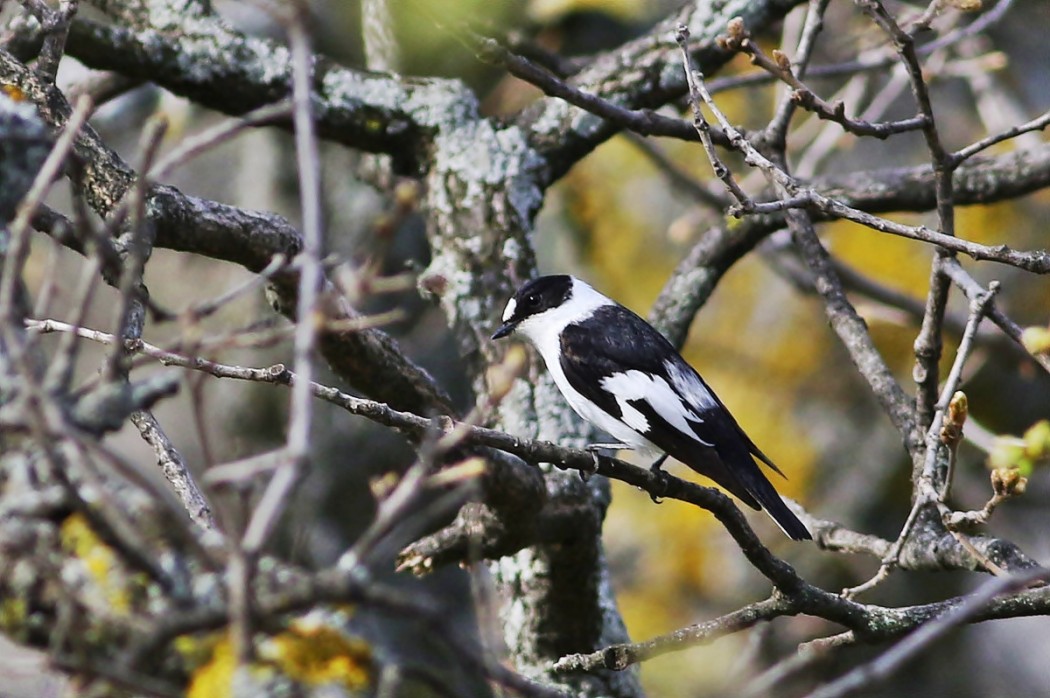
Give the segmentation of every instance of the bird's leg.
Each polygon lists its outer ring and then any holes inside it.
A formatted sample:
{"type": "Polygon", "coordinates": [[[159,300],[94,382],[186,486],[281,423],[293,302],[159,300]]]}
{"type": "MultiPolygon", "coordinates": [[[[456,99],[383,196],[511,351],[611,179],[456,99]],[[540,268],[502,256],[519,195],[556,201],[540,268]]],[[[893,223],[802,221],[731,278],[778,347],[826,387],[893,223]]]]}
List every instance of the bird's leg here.
{"type": "Polygon", "coordinates": [[[666,472],[661,469],[668,456],[666,452],[650,465],[650,472],[656,477],[660,485],[660,495],[649,493],[653,502],[658,504],[662,502],[661,496],[666,493],[668,486],[668,476],[666,472]]]}

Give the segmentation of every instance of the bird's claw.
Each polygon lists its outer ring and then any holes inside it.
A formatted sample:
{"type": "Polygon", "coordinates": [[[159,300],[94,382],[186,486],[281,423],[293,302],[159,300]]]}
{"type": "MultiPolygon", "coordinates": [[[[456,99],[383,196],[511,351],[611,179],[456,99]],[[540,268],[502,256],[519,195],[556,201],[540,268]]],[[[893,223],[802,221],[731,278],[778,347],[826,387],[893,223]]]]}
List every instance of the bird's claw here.
{"type": "Polygon", "coordinates": [[[656,478],[656,487],[658,494],[650,490],[649,495],[652,501],[657,504],[662,503],[664,497],[669,487],[669,477],[667,473],[659,469],[655,469],[651,471],[656,478]]]}
{"type": "Polygon", "coordinates": [[[666,494],[669,484],[669,477],[667,473],[662,470],[662,466],[668,455],[665,453],[650,466],[650,471],[656,479],[659,493],[649,492],[650,499],[656,504],[662,503],[662,499],[666,494]]]}
{"type": "Polygon", "coordinates": [[[593,475],[597,473],[599,468],[600,462],[599,460],[600,456],[596,451],[592,451],[591,454],[593,466],[593,469],[589,471],[581,468],[578,471],[581,482],[587,483],[593,475]]]}

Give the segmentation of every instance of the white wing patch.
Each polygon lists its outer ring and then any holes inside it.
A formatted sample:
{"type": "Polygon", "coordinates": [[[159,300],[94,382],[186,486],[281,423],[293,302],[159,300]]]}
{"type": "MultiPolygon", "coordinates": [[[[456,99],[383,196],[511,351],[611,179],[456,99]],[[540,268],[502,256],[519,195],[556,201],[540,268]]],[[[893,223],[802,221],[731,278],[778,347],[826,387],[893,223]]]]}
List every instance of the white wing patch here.
{"type": "Polygon", "coordinates": [[[672,384],[679,394],[685,398],[692,407],[699,409],[715,409],[720,408],[717,400],[711,392],[689,367],[671,359],[664,361],[664,365],[672,384]]]}
{"type": "MultiPolygon", "coordinates": [[[[684,435],[708,446],[714,446],[699,438],[688,422],[702,423],[703,419],[696,413],[691,405],[684,402],[670,385],[662,377],[656,376],[637,370],[631,370],[605,377],[601,383],[602,388],[614,396],[621,410],[623,421],[630,426],[643,434],[647,433],[650,425],[644,415],[629,403],[633,401],[645,400],[661,418],[684,435]]],[[[671,374],[674,381],[676,374],[671,374]]]]}

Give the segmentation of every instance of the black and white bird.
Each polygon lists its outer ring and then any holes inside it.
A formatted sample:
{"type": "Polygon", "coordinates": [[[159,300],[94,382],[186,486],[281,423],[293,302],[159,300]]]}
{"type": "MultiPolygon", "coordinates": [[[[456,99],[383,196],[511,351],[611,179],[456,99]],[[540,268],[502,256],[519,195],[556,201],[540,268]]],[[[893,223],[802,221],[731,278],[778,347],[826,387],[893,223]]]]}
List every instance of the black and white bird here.
{"type": "Polygon", "coordinates": [[[652,468],[658,470],[668,455],[706,476],[754,509],[764,509],[787,535],[794,540],[811,539],[811,533],[788,508],[755,462],[756,457],[782,476],[781,471],[753,443],[720,400],[666,338],[642,318],[580,280],[567,275],[542,276],[523,285],[509,301],[493,340],[517,333],[529,340],[542,356],[556,384],[568,402],[579,415],[623,443],[615,446],[662,454],[652,468]]]}

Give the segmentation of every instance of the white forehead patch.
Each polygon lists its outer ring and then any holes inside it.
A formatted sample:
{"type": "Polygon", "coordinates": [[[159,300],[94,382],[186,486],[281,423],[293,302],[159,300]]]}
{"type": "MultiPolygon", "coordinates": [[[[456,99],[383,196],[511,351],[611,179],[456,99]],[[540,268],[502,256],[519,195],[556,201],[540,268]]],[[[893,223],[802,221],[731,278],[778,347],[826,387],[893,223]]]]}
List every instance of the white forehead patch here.
{"type": "Polygon", "coordinates": [[[502,322],[508,322],[513,315],[516,308],[516,300],[512,297],[508,302],[505,310],[502,317],[502,322]]]}

